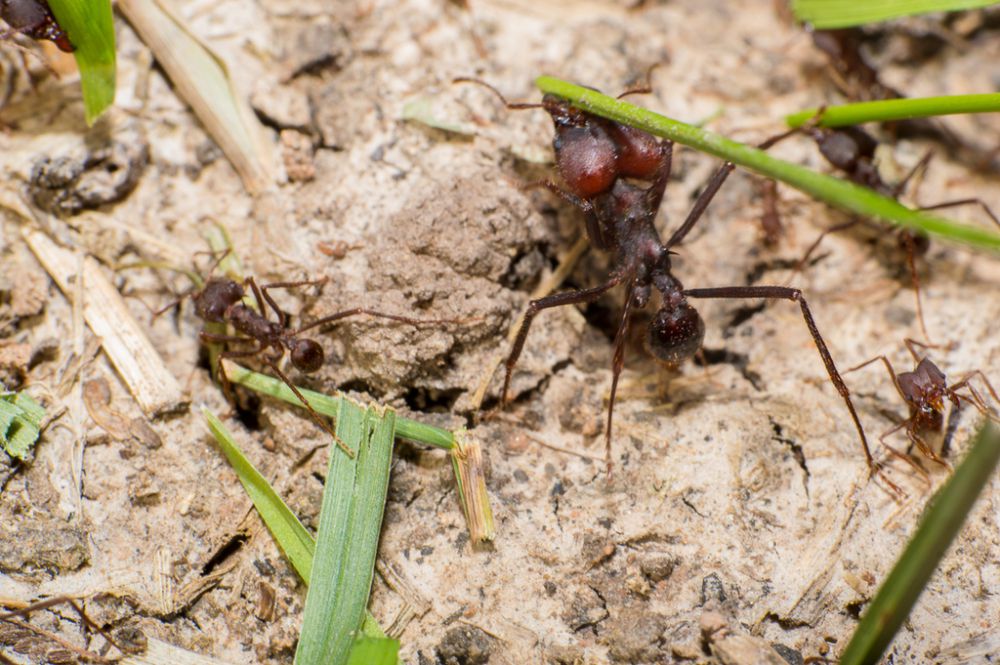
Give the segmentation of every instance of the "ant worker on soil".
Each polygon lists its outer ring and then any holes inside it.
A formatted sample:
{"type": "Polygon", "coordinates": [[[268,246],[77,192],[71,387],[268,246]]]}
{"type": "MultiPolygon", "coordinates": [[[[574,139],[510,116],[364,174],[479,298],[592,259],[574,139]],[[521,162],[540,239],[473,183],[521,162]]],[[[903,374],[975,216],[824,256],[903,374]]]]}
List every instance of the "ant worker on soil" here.
{"type": "Polygon", "coordinates": [[[928,473],[910,456],[885,443],[885,439],[900,430],[904,430],[910,443],[928,458],[942,466],[950,467],[935,449],[944,451],[945,441],[944,403],[945,399],[951,402],[953,409],[960,409],[962,402],[970,403],[985,417],[1000,424],[1000,416],[995,409],[990,407],[971,382],[975,377],[980,380],[996,404],[1000,405],[1000,397],[983,372],[977,369],[967,373],[957,382],[949,385],[944,374],[933,361],[917,352],[915,347],[926,348],[930,346],[907,338],[904,342],[916,365],[912,371],[897,373],[885,355],[879,355],[846,371],[852,372],[879,361],[883,363],[897,392],[908,407],[909,415],[880,436],[880,442],[894,455],[910,463],[926,479],[928,473]]]}
{"type": "MultiPolygon", "coordinates": [[[[502,402],[506,405],[512,373],[524,345],[531,322],[540,311],[565,305],[591,303],[619,284],[625,286],[626,295],[613,346],[612,380],[605,434],[605,451],[608,474],[612,467],[611,446],[613,414],[617,385],[624,363],[625,343],[632,310],[647,306],[654,290],[660,293],[661,305],[647,329],[646,346],[651,354],[666,365],[675,366],[694,356],[701,348],[706,325],[688,299],[783,299],[797,303],[830,379],[844,401],[855,426],[871,475],[879,474],[895,491],[899,489],[885,477],[870,451],[867,439],[849,392],[818,329],[802,291],[784,286],[732,286],[686,289],[672,273],[670,256],[695,225],[735,166],[726,161],[711,178],[682,223],[664,244],[654,223],[670,176],[673,142],[583,111],[553,95],[545,95],[541,104],[509,103],[492,87],[478,80],[458,79],[486,86],[510,109],[543,108],[552,117],[555,127],[554,147],[558,172],[569,191],[550,181],[538,183],[583,210],[590,244],[613,253],[611,273],[603,285],[531,300],[506,362],[502,402]]],[[[784,133],[759,145],[765,149],[788,134],[784,133]]]]}
{"type": "MultiPolygon", "coordinates": [[[[379,318],[414,326],[457,324],[469,321],[458,319],[423,319],[387,313],[364,307],[355,307],[339,311],[296,328],[291,327],[290,317],[276,302],[270,292],[274,290],[323,285],[329,280],[325,277],[318,279],[267,283],[259,285],[253,277],[245,277],[242,284],[225,277],[209,277],[206,281],[190,271],[183,271],[200,287],[190,295],[194,303],[196,315],[208,325],[231,327],[234,333],[204,329],[199,334],[199,339],[207,345],[219,344],[228,346],[219,353],[213,370],[222,385],[227,401],[234,402],[232,388],[223,360],[257,359],[269,368],[289,389],[308,411],[315,422],[329,434],[345,454],[354,458],[354,453],[336,434],[279,366],[287,351],[292,366],[304,373],[315,373],[325,363],[325,352],[319,343],[304,333],[357,316],[379,318]],[[269,309],[278,320],[271,320],[268,315],[269,309]],[[252,304],[247,304],[250,293],[253,297],[252,304]]],[[[155,317],[178,304],[182,297],[156,312],[155,317]]],[[[227,249],[213,264],[210,274],[229,253],[227,249]]]]}

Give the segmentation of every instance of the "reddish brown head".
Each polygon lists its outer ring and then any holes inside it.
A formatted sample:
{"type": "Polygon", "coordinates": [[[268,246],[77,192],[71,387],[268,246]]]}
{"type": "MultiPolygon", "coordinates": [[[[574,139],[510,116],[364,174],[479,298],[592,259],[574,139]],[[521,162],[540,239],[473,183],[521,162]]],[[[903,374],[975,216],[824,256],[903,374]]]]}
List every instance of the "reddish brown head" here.
{"type": "Polygon", "coordinates": [[[222,278],[211,278],[194,298],[196,312],[199,317],[208,322],[221,323],[225,321],[225,314],[228,307],[240,301],[244,295],[244,289],[234,281],[222,278]]]}
{"type": "Polygon", "coordinates": [[[927,358],[923,358],[914,371],[900,373],[897,378],[904,398],[910,406],[925,412],[934,411],[942,413],[944,408],[943,401],[947,391],[946,376],[934,363],[927,358]]]}

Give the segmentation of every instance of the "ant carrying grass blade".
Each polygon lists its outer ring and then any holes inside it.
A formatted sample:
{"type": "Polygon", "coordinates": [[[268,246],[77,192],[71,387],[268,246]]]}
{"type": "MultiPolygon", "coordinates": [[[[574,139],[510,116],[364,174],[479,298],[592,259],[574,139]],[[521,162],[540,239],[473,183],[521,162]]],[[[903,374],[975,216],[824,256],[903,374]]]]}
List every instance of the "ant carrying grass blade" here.
{"type": "Polygon", "coordinates": [[[973,378],[978,378],[996,404],[1000,406],[1000,398],[982,370],[974,370],[965,374],[956,383],[948,384],[946,376],[933,361],[926,356],[917,352],[916,347],[926,348],[930,346],[907,338],[905,344],[917,366],[911,371],[897,373],[885,355],[879,355],[848,370],[852,372],[879,361],[883,363],[897,392],[908,407],[910,415],[880,436],[880,442],[893,454],[911,464],[926,478],[926,472],[910,457],[885,443],[885,439],[900,430],[904,430],[910,443],[931,460],[945,467],[950,465],[935,452],[935,447],[943,442],[945,436],[944,403],[946,399],[957,409],[964,402],[971,404],[983,415],[995,422],[1000,422],[1000,414],[987,403],[971,382],[973,378]]]}
{"type": "MultiPolygon", "coordinates": [[[[804,133],[815,141],[820,152],[827,162],[845,174],[848,179],[856,184],[867,187],[888,198],[899,199],[914,176],[929,164],[932,153],[928,152],[917,162],[899,182],[893,185],[885,181],[876,164],[876,150],[879,142],[862,128],[852,126],[833,129],[815,126],[822,116],[822,110],[810,123],[777,138],[771,144],[797,133],[804,133]]],[[[920,291],[920,283],[915,257],[925,255],[929,248],[929,240],[926,236],[914,231],[902,228],[895,231],[896,237],[905,254],[912,287],[914,292],[918,321],[925,339],[931,340],[924,317],[920,291]]],[[[832,226],[820,233],[797,263],[796,272],[802,269],[827,235],[853,227],[864,220],[859,217],[854,217],[846,222],[832,226]]],[[[1000,220],[982,200],[977,198],[965,198],[918,207],[922,210],[933,210],[968,205],[978,205],[999,229],[1000,220]]]]}
{"type": "MultiPolygon", "coordinates": [[[[685,219],[664,244],[654,224],[671,171],[673,143],[581,110],[552,95],[545,95],[541,104],[504,104],[511,108],[545,108],[555,124],[554,146],[558,173],[568,188],[568,192],[547,181],[544,185],[583,210],[587,219],[587,232],[593,246],[613,252],[611,273],[602,285],[573,292],[561,293],[531,301],[506,362],[502,402],[506,405],[511,378],[534,317],[543,310],[566,305],[591,303],[616,286],[625,285],[625,301],[613,345],[612,380],[605,436],[605,455],[610,474],[613,413],[618,380],[624,364],[625,341],[632,310],[643,308],[649,303],[653,290],[660,293],[661,306],[648,326],[646,342],[649,351],[664,364],[675,366],[694,356],[701,347],[706,325],[688,299],[783,299],[797,303],[833,385],[843,399],[856,428],[871,475],[881,471],[870,452],[867,439],[848,390],[817,327],[802,291],[784,286],[734,286],[688,289],[673,275],[670,256],[695,225],[735,166],[727,161],[713,175],[685,219]],[[647,186],[634,184],[634,180],[647,181],[647,186]]],[[[785,137],[787,133],[764,142],[760,147],[766,148],[785,137]]],[[[900,489],[880,474],[896,492],[900,489]]]]}

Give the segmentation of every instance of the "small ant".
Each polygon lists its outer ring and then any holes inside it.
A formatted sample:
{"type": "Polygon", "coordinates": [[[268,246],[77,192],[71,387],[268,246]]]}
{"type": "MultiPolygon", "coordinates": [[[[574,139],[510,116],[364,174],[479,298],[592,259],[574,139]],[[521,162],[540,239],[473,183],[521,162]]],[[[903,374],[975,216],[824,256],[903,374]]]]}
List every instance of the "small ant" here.
{"type": "MultiPolygon", "coordinates": [[[[566,305],[594,302],[606,292],[621,284],[626,286],[626,298],[613,345],[612,381],[605,435],[606,463],[610,474],[612,421],[618,380],[624,364],[625,342],[632,309],[647,306],[654,288],[661,295],[661,305],[648,327],[646,342],[650,353],[667,365],[675,366],[694,356],[701,347],[705,331],[704,321],[687,299],[710,298],[736,299],[749,298],[782,299],[797,302],[832,383],[844,400],[859,435],[869,470],[874,474],[879,468],[870,452],[865,433],[850,396],[800,290],[781,286],[738,286],[686,289],[672,273],[670,258],[673,249],[691,231],[735,165],[727,161],[717,170],[682,223],[664,244],[654,224],[671,172],[673,141],[657,139],[648,133],[587,113],[552,95],[545,95],[542,104],[510,104],[501,98],[510,109],[543,107],[553,118],[556,134],[554,145],[558,171],[571,190],[567,193],[547,181],[544,185],[582,209],[587,215],[587,231],[593,245],[613,252],[612,269],[606,282],[595,287],[547,296],[530,302],[506,362],[502,402],[508,403],[511,378],[534,317],[543,310],[566,305]],[[635,170],[623,166],[622,155],[630,156],[637,153],[644,156],[635,170]],[[626,177],[652,181],[646,188],[631,183],[626,177]]],[[[787,133],[760,144],[763,149],[784,137],[787,133]]]]}
{"type": "Polygon", "coordinates": [[[43,0],[0,0],[0,17],[10,26],[11,30],[6,32],[0,32],[0,36],[6,37],[12,33],[21,34],[37,40],[48,40],[54,42],[59,49],[65,52],[73,52],[75,49],[64,30],[60,27],[47,3],[43,0]]]}
{"type": "Polygon", "coordinates": [[[258,285],[251,276],[246,279],[243,286],[228,278],[212,277],[193,296],[196,315],[207,323],[230,324],[238,334],[234,335],[217,333],[203,330],[199,337],[205,344],[224,343],[244,344],[256,342],[256,348],[221,351],[218,357],[216,370],[228,401],[232,399],[231,386],[222,362],[226,359],[260,358],[289,388],[307,409],[313,418],[337,443],[348,456],[354,457],[354,453],[333,431],[279,367],[278,363],[287,351],[292,365],[301,372],[314,373],[322,367],[325,357],[322,346],[314,340],[303,336],[304,332],[354,316],[363,315],[387,319],[416,326],[461,322],[454,319],[421,319],[385,313],[361,307],[350,308],[324,317],[295,329],[289,328],[289,318],[269,294],[270,290],[324,284],[327,279],[280,282],[258,285]],[[243,303],[247,293],[247,286],[252,293],[257,305],[257,310],[243,303]],[[276,314],[278,321],[271,321],[267,315],[268,307],[276,314]]]}
{"type": "MultiPolygon", "coordinates": [[[[816,127],[815,123],[823,116],[821,110],[811,123],[796,130],[805,133],[815,141],[820,152],[830,164],[844,173],[850,181],[873,190],[879,194],[897,200],[916,173],[926,167],[933,153],[927,152],[897,184],[891,185],[881,176],[875,158],[878,141],[862,128],[851,126],[833,129],[816,127]]],[[[916,255],[924,256],[929,248],[929,239],[924,235],[912,230],[902,228],[895,231],[898,242],[905,253],[916,304],[918,319],[925,338],[930,339],[923,313],[918,272],[916,266],[916,255]]],[[[798,269],[806,265],[814,252],[827,235],[850,228],[861,222],[861,218],[855,217],[846,222],[832,226],[819,234],[798,262],[798,269]]],[[[994,223],[1000,228],[1000,220],[982,200],[977,198],[966,198],[919,207],[923,211],[974,204],[979,205],[994,223]]],[[[775,139],[770,145],[797,132],[793,130],[775,139]]]]}
{"type": "Polygon", "coordinates": [[[941,443],[944,436],[944,400],[948,399],[956,409],[963,400],[971,404],[989,419],[1000,422],[1000,418],[987,404],[971,383],[971,379],[979,377],[994,400],[1000,405],[1000,397],[981,370],[975,370],[966,374],[956,383],[949,385],[943,372],[929,358],[918,353],[914,347],[928,348],[930,346],[907,338],[904,343],[916,363],[914,370],[897,374],[886,356],[880,355],[846,371],[852,372],[878,361],[884,364],[898,393],[909,408],[909,416],[881,435],[880,440],[893,454],[914,464],[912,460],[885,443],[884,439],[901,429],[905,430],[907,437],[914,446],[930,459],[945,467],[949,466],[934,450],[934,445],[941,443]],[[969,394],[960,393],[965,388],[969,394]]]}

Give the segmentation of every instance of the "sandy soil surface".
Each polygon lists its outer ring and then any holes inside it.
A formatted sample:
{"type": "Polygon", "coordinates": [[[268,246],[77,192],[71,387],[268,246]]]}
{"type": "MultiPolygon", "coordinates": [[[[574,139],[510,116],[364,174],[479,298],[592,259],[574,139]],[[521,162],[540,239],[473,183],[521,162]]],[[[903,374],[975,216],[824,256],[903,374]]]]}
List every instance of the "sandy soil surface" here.
{"type": "MultiPolygon", "coordinates": [[[[111,266],[146,259],[206,262],[204,232],[214,221],[225,226],[247,271],[262,280],[329,277],[324,287],[282,294],[283,307],[308,319],[356,305],[427,318],[463,318],[470,323],[422,328],[358,320],[320,337],[329,361],[300,384],[393,405],[406,415],[447,427],[474,426],[474,393],[535,286],[553,271],[583,231],[579,213],[545,192],[521,186],[550,174],[552,124],[543,111],[509,111],[482,87],[450,84],[454,76],[481,76],[514,99],[537,99],[533,78],[548,73],[614,93],[654,65],[653,94],[635,99],[655,110],[752,143],[779,131],[782,113],[844,99],[809,35],[786,21],[770,3],[553,1],[483,0],[466,7],[440,0],[342,2],[262,0],[247,3],[183,2],[175,9],[228,62],[283,160],[285,174],[272,190],[254,199],[124,21],[119,19],[119,105],[87,132],[74,79],[56,80],[29,57],[36,84],[28,86],[19,53],[0,44],[7,105],[1,110],[0,371],[7,387],[28,386],[55,414],[29,465],[0,460],[0,597],[83,594],[94,618],[234,663],[291,663],[306,590],[273,543],[202,422],[199,407],[228,410],[199,355],[199,322],[189,304],[151,322],[149,310],[169,303],[188,283],[166,271],[112,272],[111,266]],[[67,297],[54,286],[22,239],[22,229],[41,226],[64,247],[99,260],[181,387],[190,407],[152,418],[133,401],[67,297]],[[87,396],[104,385],[123,430],[97,424],[87,396]]],[[[498,524],[493,545],[471,546],[444,453],[403,442],[397,448],[370,611],[399,635],[409,663],[791,663],[840,651],[946,470],[925,460],[929,481],[878,449],[905,500],[869,479],[856,434],[794,303],[704,301],[706,367],[657,368],[637,340],[629,348],[618,394],[611,482],[604,477],[602,428],[610,385],[611,343],[622,297],[617,291],[594,306],[547,311],[536,320],[512,383],[517,398],[506,413],[474,427],[490,466],[488,486],[498,524]],[[722,626],[730,637],[704,641],[701,628],[722,626]]],[[[841,369],[885,353],[900,370],[913,367],[902,340],[920,335],[904,260],[890,231],[859,230],[825,238],[817,260],[798,276],[788,269],[822,230],[845,216],[782,186],[779,205],[787,231],[775,248],[761,242],[759,181],[737,170],[678,252],[675,272],[687,287],[790,283],[802,288],[841,369]]],[[[891,663],[963,662],[952,647],[990,652],[989,627],[1000,624],[997,485],[993,483],[891,649],[891,663]]],[[[937,242],[919,263],[928,328],[936,341],[952,343],[932,356],[950,378],[979,367],[1000,385],[1000,266],[993,257],[937,242]]],[[[994,16],[971,15],[947,27],[937,19],[906,22],[869,44],[886,82],[911,95],[995,91],[1000,44],[994,16]]],[[[300,411],[266,399],[231,424],[246,452],[312,528],[318,514],[326,454],[293,467],[324,435],[300,411]]],[[[1000,211],[999,177],[929,138],[903,138],[889,145],[903,169],[931,149],[936,154],[919,190],[920,203],[978,196],[1000,211]]],[[[879,365],[846,376],[872,441],[906,411],[879,365]]],[[[682,148],[657,224],[674,229],[718,163],[682,148]]],[[[947,125],[971,146],[996,148],[997,119],[950,119],[947,125]]],[[[579,260],[564,286],[594,286],[607,276],[608,256],[594,251],[579,260]]],[[[960,459],[981,416],[969,408],[954,416],[947,459],[960,459]]],[[[829,169],[808,139],[779,145],[775,154],[820,169],[829,169]]],[[[38,620],[79,640],[73,612],[61,610],[38,620]]],[[[987,224],[975,209],[960,209],[952,216],[987,224]]],[[[486,406],[495,406],[502,374],[495,374],[486,406]]]]}

